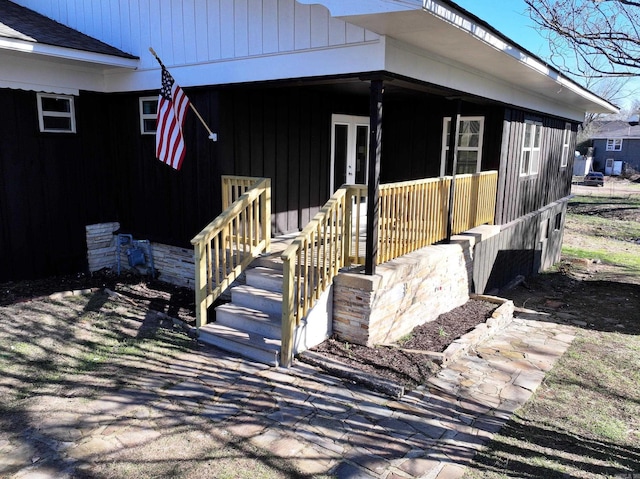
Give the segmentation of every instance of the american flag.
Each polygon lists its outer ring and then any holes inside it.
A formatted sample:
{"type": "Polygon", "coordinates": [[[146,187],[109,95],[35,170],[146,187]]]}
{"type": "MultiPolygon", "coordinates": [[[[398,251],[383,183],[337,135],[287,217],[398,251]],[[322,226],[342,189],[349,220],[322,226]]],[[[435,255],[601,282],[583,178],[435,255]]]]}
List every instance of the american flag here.
{"type": "Polygon", "coordinates": [[[158,101],[156,141],[156,158],[177,170],[181,168],[185,153],[185,148],[182,130],[186,112],[190,101],[163,65],[162,68],[162,85],[158,101]]]}

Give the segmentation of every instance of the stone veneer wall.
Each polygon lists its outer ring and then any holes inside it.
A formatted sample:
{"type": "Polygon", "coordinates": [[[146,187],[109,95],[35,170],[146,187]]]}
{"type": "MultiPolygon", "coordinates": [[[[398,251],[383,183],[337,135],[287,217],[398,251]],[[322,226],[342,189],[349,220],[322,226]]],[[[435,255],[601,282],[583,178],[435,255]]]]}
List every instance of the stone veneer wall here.
{"type": "Polygon", "coordinates": [[[450,244],[429,246],[376,267],[376,275],[369,276],[356,272],[341,273],[334,280],[333,328],[336,335],[341,340],[369,346],[394,342],[411,332],[417,326],[436,319],[440,315],[467,302],[472,289],[474,243],[497,233],[498,227],[486,227],[474,235],[456,235],[450,244]]]}
{"type": "MultiPolygon", "coordinates": [[[[194,285],[195,266],[193,250],[152,242],[151,247],[153,254],[154,266],[158,278],[168,283],[193,289],[194,285]]],[[[88,266],[90,273],[105,268],[117,270],[116,246],[116,237],[113,233],[121,227],[117,221],[86,226],[86,235],[88,266]]],[[[125,251],[121,255],[121,270],[130,269],[125,251]]],[[[139,240],[145,238],[133,238],[139,240]]]]}

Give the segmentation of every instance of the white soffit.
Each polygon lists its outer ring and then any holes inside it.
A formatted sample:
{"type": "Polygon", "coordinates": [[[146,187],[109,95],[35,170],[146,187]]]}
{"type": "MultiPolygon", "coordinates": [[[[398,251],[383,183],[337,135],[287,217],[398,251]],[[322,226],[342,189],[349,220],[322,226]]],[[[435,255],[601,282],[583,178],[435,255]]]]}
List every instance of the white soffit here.
{"type": "Polygon", "coordinates": [[[610,113],[619,111],[613,105],[577,84],[517,45],[508,41],[489,28],[446,3],[438,0],[313,0],[297,0],[301,3],[318,3],[327,7],[333,16],[381,35],[388,36],[432,54],[456,63],[465,68],[477,71],[515,85],[556,101],[567,103],[584,111],[603,113],[610,113]]]}
{"type": "Polygon", "coordinates": [[[99,53],[92,52],[26,41],[10,38],[0,38],[0,50],[12,51],[30,54],[39,57],[47,57],[51,59],[60,59],[80,61],[80,62],[98,65],[102,67],[117,67],[131,69],[136,69],[139,63],[139,59],[133,59],[99,53]]]}
{"type": "Polygon", "coordinates": [[[113,70],[102,65],[52,57],[19,52],[14,50],[6,50],[0,49],[0,63],[3,67],[0,71],[0,88],[20,89],[51,93],[77,95],[80,90],[105,91],[105,70],[113,70]]]}

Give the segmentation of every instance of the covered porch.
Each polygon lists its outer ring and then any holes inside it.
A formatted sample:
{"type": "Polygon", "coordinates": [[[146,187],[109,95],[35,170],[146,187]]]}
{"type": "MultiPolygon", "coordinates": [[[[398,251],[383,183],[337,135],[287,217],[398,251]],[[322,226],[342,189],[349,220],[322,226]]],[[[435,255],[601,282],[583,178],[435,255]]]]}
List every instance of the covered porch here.
{"type": "Polygon", "coordinates": [[[222,181],[224,212],[191,241],[195,250],[196,272],[195,276],[197,327],[207,335],[208,309],[226,288],[236,281],[246,269],[256,265],[256,258],[276,264],[274,276],[281,286],[275,285],[273,294],[260,293],[266,312],[260,316],[262,323],[278,322],[279,334],[264,333],[278,338],[265,337],[261,339],[265,346],[278,348],[275,364],[290,366],[295,353],[308,345],[308,339],[301,340],[299,328],[319,319],[309,320],[310,314],[318,303],[323,304],[322,310],[330,316],[333,308],[325,303],[332,301],[327,295],[337,275],[346,271],[367,276],[374,275],[369,269],[437,243],[446,243],[454,235],[494,221],[498,175],[496,170],[478,173],[378,185],[377,201],[371,201],[370,188],[364,185],[345,185],[338,189],[304,229],[298,234],[271,239],[271,189],[269,179],[225,176],[222,181]]]}

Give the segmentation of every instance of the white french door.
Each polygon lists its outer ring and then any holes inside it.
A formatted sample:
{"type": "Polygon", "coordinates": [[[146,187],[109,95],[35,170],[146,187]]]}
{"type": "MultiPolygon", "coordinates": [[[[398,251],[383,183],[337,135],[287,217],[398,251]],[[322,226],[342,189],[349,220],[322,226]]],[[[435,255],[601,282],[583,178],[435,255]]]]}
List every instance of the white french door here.
{"type": "Polygon", "coordinates": [[[369,117],[333,114],[332,119],[331,152],[331,192],[335,191],[344,184],[366,184],[367,180],[369,149],[369,117]]]}

